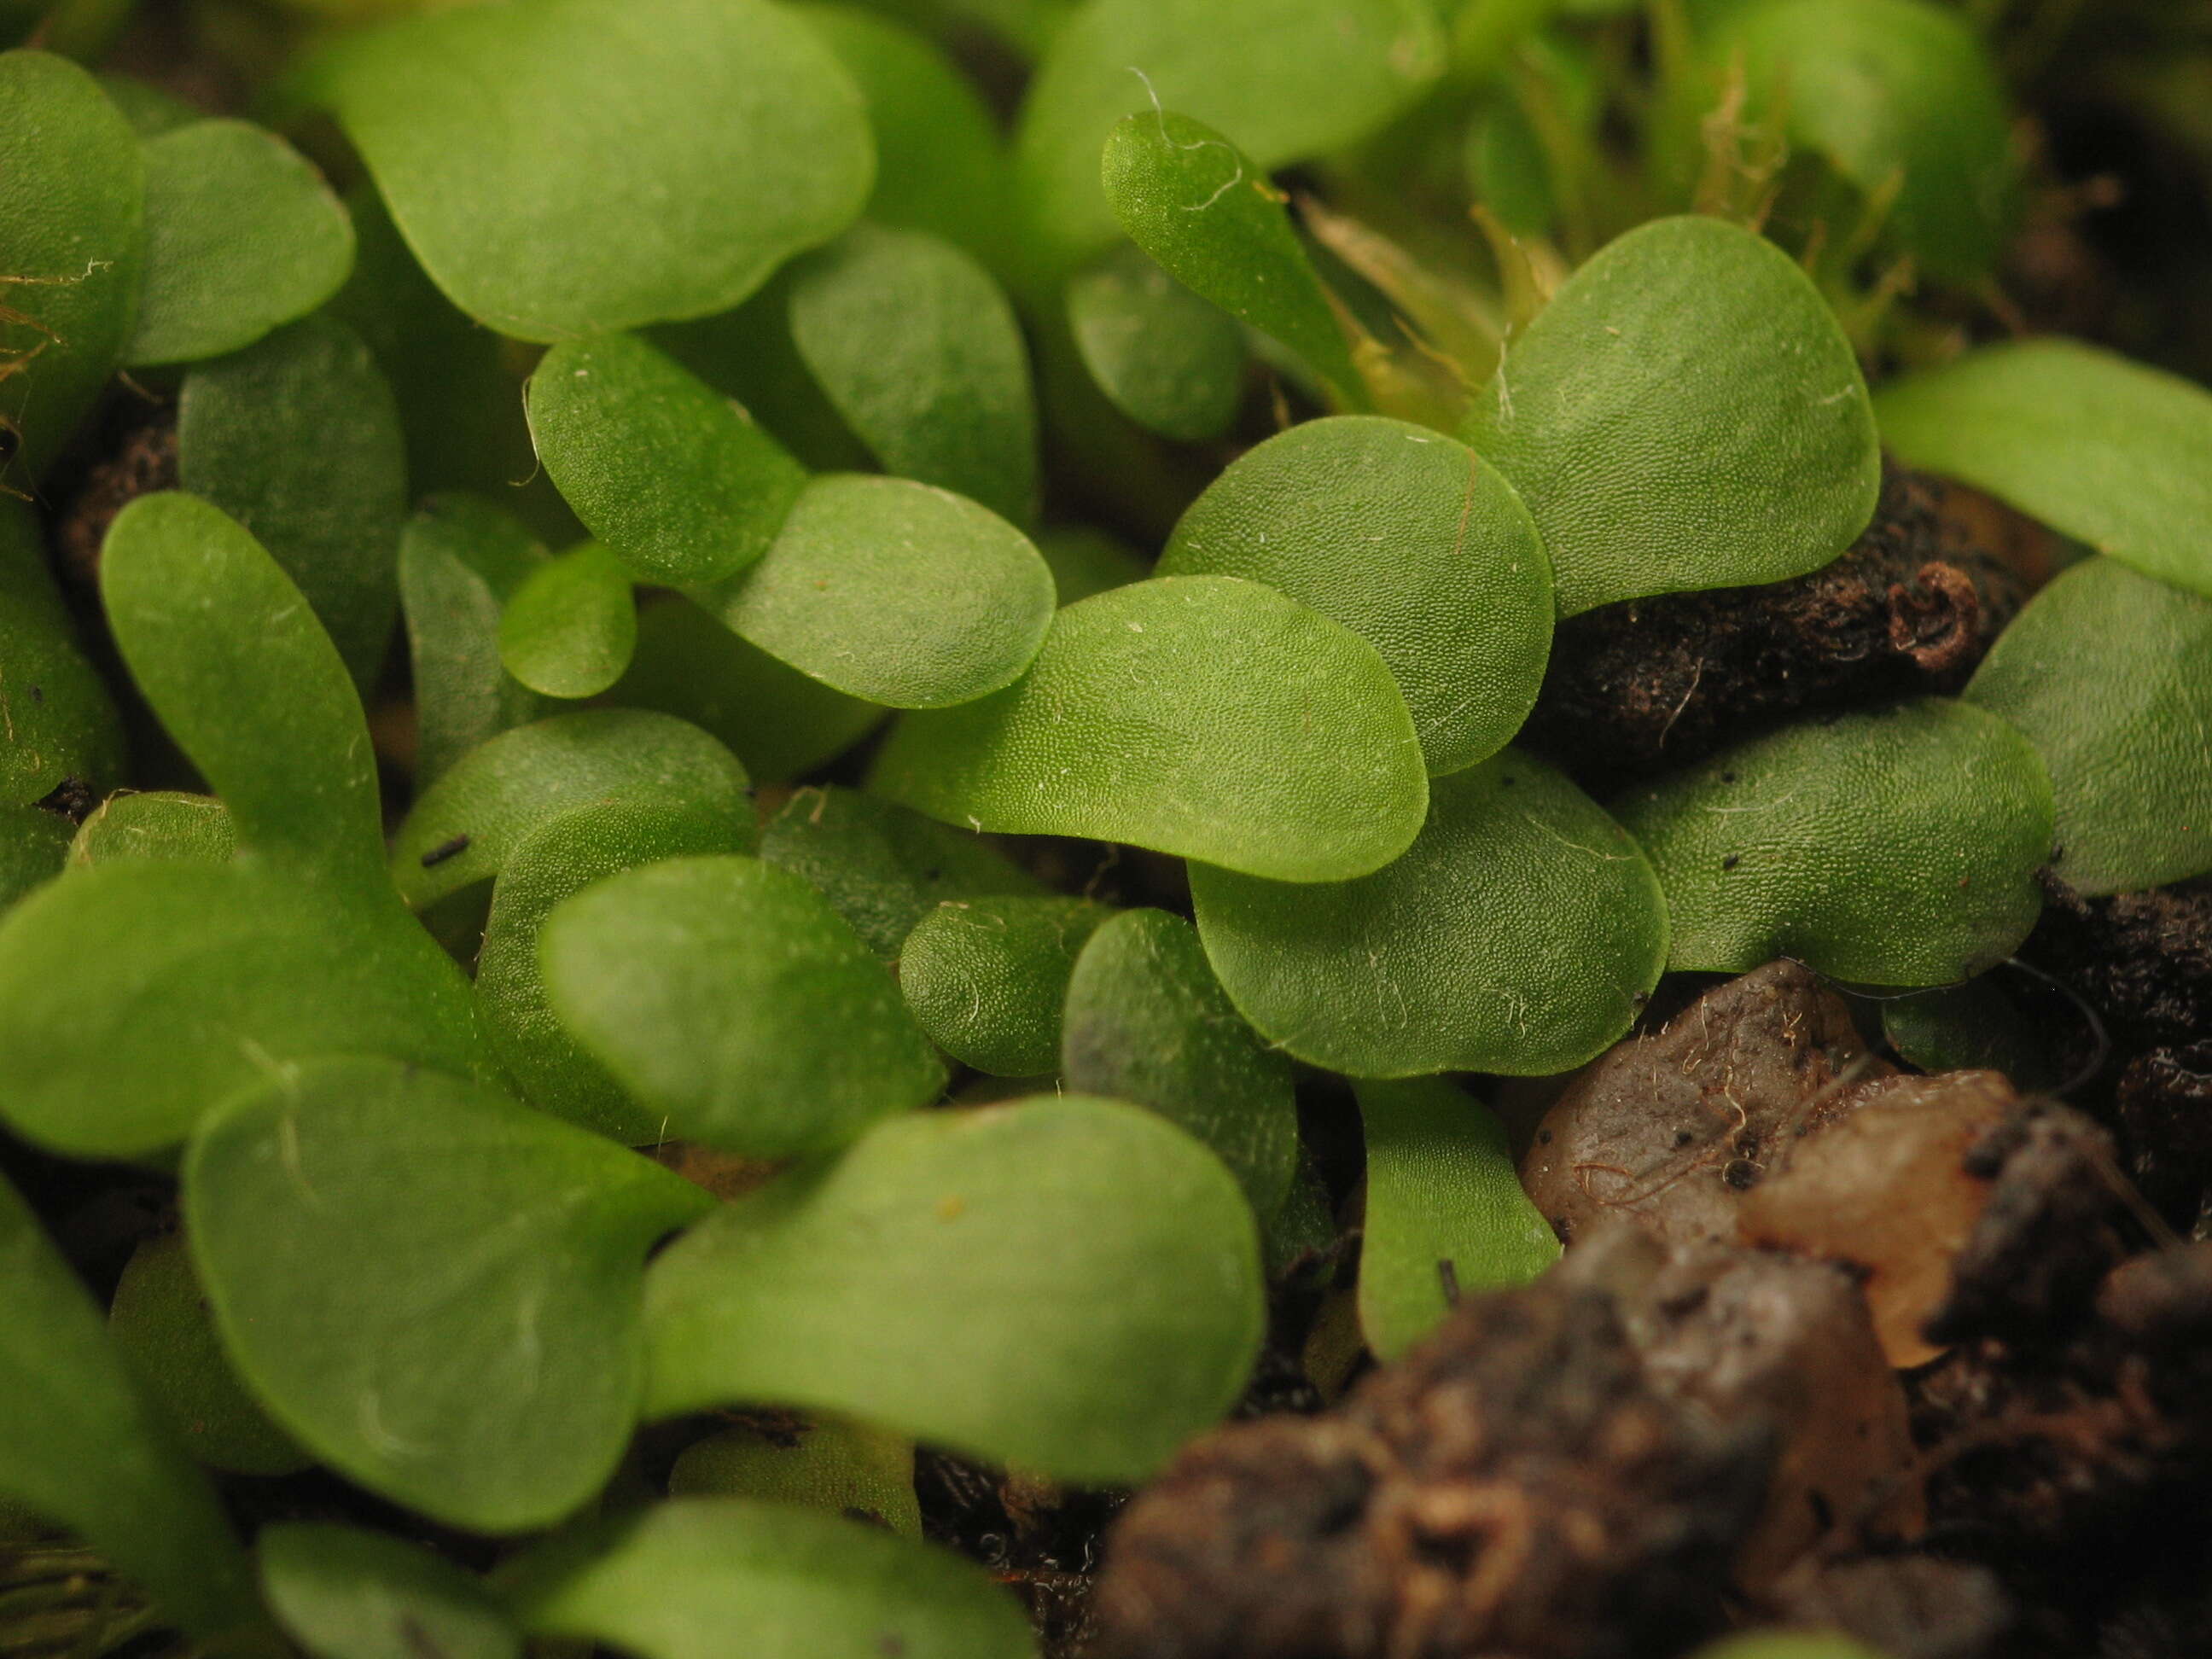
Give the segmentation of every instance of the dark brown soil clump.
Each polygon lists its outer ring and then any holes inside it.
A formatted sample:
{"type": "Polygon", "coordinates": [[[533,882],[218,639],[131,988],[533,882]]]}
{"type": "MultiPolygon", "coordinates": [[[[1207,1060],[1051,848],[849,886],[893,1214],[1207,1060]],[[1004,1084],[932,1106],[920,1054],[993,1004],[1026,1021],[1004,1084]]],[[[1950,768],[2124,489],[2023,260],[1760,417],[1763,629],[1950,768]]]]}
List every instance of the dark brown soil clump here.
{"type": "Polygon", "coordinates": [[[173,405],[154,403],[125,391],[112,394],[82,470],[63,480],[49,535],[64,574],[89,590],[97,586],[100,549],[110,526],[125,507],[142,495],[179,487],[176,411],[173,405]]]}

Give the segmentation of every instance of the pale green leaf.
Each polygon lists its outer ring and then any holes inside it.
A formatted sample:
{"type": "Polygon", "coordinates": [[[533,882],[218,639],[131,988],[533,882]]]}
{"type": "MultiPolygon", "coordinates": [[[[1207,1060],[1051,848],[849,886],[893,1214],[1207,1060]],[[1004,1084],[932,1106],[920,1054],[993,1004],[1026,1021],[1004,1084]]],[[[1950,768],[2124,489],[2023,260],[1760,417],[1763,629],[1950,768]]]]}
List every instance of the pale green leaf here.
{"type": "Polygon", "coordinates": [[[25,504],[0,500],[0,805],[28,805],[71,779],[99,792],[118,781],[124,763],[124,735],[117,711],[105,683],[87,657],[49,568],[39,520],[25,504]]]}
{"type": "Polygon", "coordinates": [[[507,674],[499,657],[498,637],[506,602],[547,559],[545,550],[524,526],[501,508],[480,497],[453,493],[431,498],[405,526],[399,548],[398,578],[409,644],[416,720],[416,787],[424,790],[464,755],[496,734],[551,712],[546,700],[507,674]]]}
{"type": "Polygon", "coordinates": [[[1243,333],[1231,316],[1176,281],[1141,249],[1124,244],[1069,281],[1065,295],[1069,328],[1086,369],[1109,401],[1137,424],[1161,435],[1183,442],[1217,438],[1229,427],[1242,401],[1248,355],[1243,333]]]}
{"type": "Polygon", "coordinates": [[[915,1486],[913,1443],[899,1435],[835,1417],[792,1418],[775,1425],[772,1434],[740,1423],[696,1443],[678,1455],[669,1474],[671,1497],[733,1497],[799,1503],[857,1519],[872,1519],[907,1537],[920,1538],[923,1529],[915,1486]]]}
{"type": "Polygon", "coordinates": [[[255,1540],[263,1595],[288,1634],[316,1659],[517,1659],[521,1638],[507,1616],[475,1578],[442,1556],[397,1537],[328,1522],[282,1522],[264,1528],[255,1540]]]}
{"type": "Polygon", "coordinates": [[[908,1006],[933,1042],[962,1063],[995,1076],[1038,1077],[1054,1071],[1060,1055],[1062,1010],[1076,957],[1092,932],[1111,913],[1086,900],[1055,896],[984,897],[943,902],[908,934],[899,960],[898,981],[908,1006]]]}
{"type": "Polygon", "coordinates": [[[69,850],[68,866],[75,870],[123,861],[177,860],[219,865],[228,862],[236,848],[230,814],[220,801],[208,796],[177,792],[118,793],[105,800],[77,828],[69,850]]]}
{"type": "Polygon", "coordinates": [[[509,597],[497,634],[501,664],[517,681],[547,696],[572,699],[592,696],[615,684],[628,665],[637,639],[637,616],[629,571],[603,546],[591,542],[558,556],[531,573],[509,597]]]}

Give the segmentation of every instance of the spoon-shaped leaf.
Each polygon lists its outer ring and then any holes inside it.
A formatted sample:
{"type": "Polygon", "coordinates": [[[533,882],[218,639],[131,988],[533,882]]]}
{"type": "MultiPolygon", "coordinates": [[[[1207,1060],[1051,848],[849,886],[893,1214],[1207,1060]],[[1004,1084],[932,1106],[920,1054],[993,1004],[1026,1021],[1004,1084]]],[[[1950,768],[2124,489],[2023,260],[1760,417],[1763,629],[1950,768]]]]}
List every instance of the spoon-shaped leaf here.
{"type": "Polygon", "coordinates": [[[1357,1091],[1365,1135],[1367,1186],[1358,1291],[1358,1321],[1369,1346],[1382,1361],[1395,1358],[1439,1323],[1460,1294],[1527,1283],[1559,1259],[1560,1245],[1540,1212],[1523,1192],[1503,1127],[1488,1108],[1441,1079],[1361,1082],[1357,1091]]]}
{"type": "Polygon", "coordinates": [[[318,307],[339,289],[351,267],[356,239],[347,211],[309,163],[282,139],[245,121],[195,121],[154,138],[145,145],[145,281],[125,361],[133,367],[185,362],[236,350],[318,307]]]}
{"type": "Polygon", "coordinates": [[[641,578],[671,583],[705,581],[742,569],[765,553],[805,480],[805,470],[740,408],[642,339],[611,334],[560,345],[546,354],[528,384],[528,413],[538,455],[579,518],[641,578]]]}
{"type": "Polygon", "coordinates": [[[306,90],[333,108],[428,273],[463,310],[505,334],[542,341],[710,313],[738,304],[792,254],[835,236],[861,209],[872,176],[872,147],[858,90],[801,21],[761,0],[539,0],[539,3],[441,11],[346,37],[307,72],[306,90]]]}
{"type": "Polygon", "coordinates": [[[192,1252],[229,1353],[275,1418],[302,1443],[360,1484],[448,1523],[494,1533],[550,1525],[583,1504],[611,1472],[632,1428],[639,1395],[638,1273],[647,1246],[710,1206],[707,1195],[641,1156],[451,1077],[380,1059],[309,1061],[272,1086],[240,1098],[195,1138],[182,1170],[192,1252]]]}
{"type": "Polygon", "coordinates": [[[181,485],[236,519],[263,544],[312,605],[358,684],[368,688],[379,672],[397,610],[396,555],[405,507],[404,448],[393,395],[362,340],[342,325],[319,314],[287,325],[240,353],[196,367],[185,376],[179,409],[179,465],[181,485]]]}
{"type": "Polygon", "coordinates": [[[362,705],[337,649],[299,589],[249,532],[217,508],[190,495],[163,493],[141,497],[118,516],[106,540],[100,570],[102,596],[117,643],[146,700],[228,806],[240,845],[286,868],[374,891],[384,888],[381,816],[372,750],[362,705]]]}
{"type": "Polygon", "coordinates": [[[520,1633],[491,1595],[467,1572],[427,1548],[390,1535],[331,1523],[283,1522],[263,1528],[255,1542],[264,1598],[289,1635],[316,1659],[515,1659],[521,1644],[520,1633]]]}
{"type": "Polygon", "coordinates": [[[256,1616],[247,1569],[212,1487],[172,1441],[161,1420],[139,1396],[81,1283],[12,1186],[0,1179],[0,1492],[84,1536],[155,1596],[167,1613],[194,1632],[210,1637],[250,1623],[256,1616]]]}
{"type": "Polygon", "coordinates": [[[1103,162],[1103,189],[1122,228],[1135,243],[1175,279],[1220,309],[1273,337],[1303,358],[1346,404],[1357,408],[1367,402],[1343,332],[1284,208],[1285,198],[1247,155],[1218,131],[1186,115],[1154,111],[1124,118],[1108,136],[1103,162]]]}
{"type": "Polygon", "coordinates": [[[603,880],[560,905],[544,922],[540,948],[546,990],[563,1024],[625,1085],[635,1102],[678,1136],[752,1156],[777,1157],[841,1146],[878,1118],[927,1104],[943,1089],[945,1069],[902,1002],[896,985],[848,926],[804,879],[751,858],[731,856],[672,859],[603,880]]]}
{"type": "Polygon", "coordinates": [[[497,634],[501,662],[514,679],[544,696],[572,699],[592,696],[615,684],[629,664],[637,636],[637,616],[629,571],[600,544],[586,544],[549,562],[526,578],[507,602],[497,634]]]}
{"type": "Polygon", "coordinates": [[[1050,572],[1032,544],[1013,526],[975,502],[938,488],[902,478],[830,474],[809,482],[793,506],[769,552],[752,568],[702,599],[750,643],[834,688],[867,701],[902,708],[932,708],[971,701],[1005,686],[1019,676],[1038,651],[1055,605],[1050,572]]]}
{"type": "Polygon", "coordinates": [[[393,842],[392,877],[408,903],[418,908],[498,872],[528,835],[571,810],[628,798],[720,814],[733,824],[750,825],[752,817],[745,774],[733,756],[702,731],[668,716],[641,710],[595,709],[568,713],[501,733],[469,753],[418,799],[393,842]]]}
{"type": "Polygon", "coordinates": [[[928,233],[863,224],[797,267],[788,300],[791,334],[800,355],[839,415],[890,472],[965,495],[1013,522],[1029,519],[1036,487],[1036,422],[1025,348],[1011,306],[991,276],[969,254],[928,233]]]}
{"type": "Polygon", "coordinates": [[[1522,495],[1550,556],[1559,614],[1662,592],[1776,581],[1809,571],[1840,555],[1869,521],[1876,501],[1880,463],[1873,416],[1852,348],[1818,289],[1786,253],[1748,231],[1712,218],[1656,220],[1616,240],[1574,274],[1510,347],[1492,386],[1476,396],[1466,437],[1522,495]]]}
{"type": "Polygon", "coordinates": [[[2032,744],[2002,720],[1971,705],[1929,698],[1887,711],[1785,728],[1624,798],[1615,808],[1644,847],[1665,887],[1672,927],[1671,969],[1741,973],[1785,954],[1835,978],[1876,984],[1932,985],[1967,977],[2007,957],[2031,930],[2043,902],[2034,875],[2052,848],[2051,787],[2032,744]]]}
{"type": "Polygon", "coordinates": [[[119,779],[124,759],[124,733],[112,697],[100,675],[85,656],[46,559],[39,521],[22,503],[0,500],[0,805],[29,805],[72,778],[95,790],[105,790],[119,779]]]}
{"type": "Polygon", "coordinates": [[[1248,355],[1243,334],[1229,314],[1178,283],[1140,248],[1124,244],[1068,283],[1065,295],[1070,329],[1086,368],[1111,403],[1142,427],[1170,439],[1195,442],[1218,436],[1234,418],[1243,397],[1248,355]]]}
{"type": "Polygon", "coordinates": [[[111,795],[79,825],[69,852],[70,868],[92,867],[112,862],[140,860],[179,860],[213,865],[227,864],[236,849],[233,825],[227,809],[212,797],[179,792],[150,792],[111,795]]]}
{"type": "Polygon", "coordinates": [[[1133,843],[1286,881],[1336,880],[1376,870],[1403,851],[1418,832],[1428,792],[1417,736],[1387,668],[1369,643],[1318,612],[1259,584],[1224,577],[1174,577],[1114,589],[1060,611],[1029,674],[1002,693],[958,708],[908,716],[894,729],[879,757],[871,787],[924,812],[980,830],[1084,836],[1133,843]]]}
{"type": "Polygon", "coordinates": [[[1907,377],[1884,388],[1876,405],[1884,441],[1908,464],[1985,489],[2028,514],[2149,575],[2212,596],[2212,551],[2208,551],[2204,526],[2212,518],[2212,391],[2074,341],[2045,339],[1987,346],[1942,368],[1907,377]]]}
{"type": "Polygon", "coordinates": [[[1299,424],[1246,452],[1211,485],[1179,520],[1159,563],[1161,574],[1230,574],[1267,583],[1341,623],[1375,644],[1406,700],[1432,775],[1453,772],[1488,757],[1512,737],[1534,706],[1549,653],[1553,612],[1548,559],[1525,508],[1501,477],[1464,445],[1428,429],[1378,416],[1340,416],[1299,424]]]}
{"type": "Polygon", "coordinates": [[[606,1644],[645,1659],[724,1659],[737,1632],[752,1659],[1034,1659],[1035,1640],[1018,1605],[972,1565],[939,1548],[845,1518],[782,1503],[702,1498],[670,1501],[626,1521],[602,1524],[525,1561],[514,1596],[523,1623],[534,1634],[606,1644]]]}
{"type": "Polygon", "coordinates": [[[143,148],[128,123],[90,75],[64,58],[33,50],[0,53],[0,246],[5,246],[0,304],[29,321],[0,320],[0,351],[9,355],[11,372],[0,383],[0,430],[20,434],[17,453],[0,462],[0,486],[24,495],[54,459],[108,379],[131,333],[143,265],[143,148]]]}
{"type": "Polygon", "coordinates": [[[1217,1158],[1154,1113],[1074,1096],[892,1118],[836,1158],[808,1162],[721,1211],[659,1256],[647,1275],[651,1410],[656,1415],[743,1401],[842,1412],[993,1461],[1014,1462],[1072,1481],[1128,1481],[1150,1474],[1184,1437],[1214,1420],[1237,1396],[1256,1352],[1263,1321],[1256,1234],[1241,1191],[1217,1158]]]}
{"type": "Polygon", "coordinates": [[[734,1497],[799,1503],[855,1518],[869,1518],[908,1538],[923,1535],[915,1484],[913,1443],[902,1436],[835,1417],[800,1418],[787,1413],[773,1436],[744,1425],[733,1426],[693,1444],[677,1458],[668,1474],[671,1497],[734,1497]]]}
{"type": "Polygon", "coordinates": [[[505,512],[479,497],[453,493],[431,498],[409,523],[402,536],[398,572],[410,647],[417,724],[416,783],[418,792],[441,775],[465,754],[496,734],[550,712],[546,701],[507,674],[499,658],[498,637],[506,602],[546,560],[545,550],[526,529],[505,512]]]}
{"type": "Polygon", "coordinates": [[[1228,1001],[1189,923],[1166,912],[1150,908],[1127,912],[1103,923],[1084,946],[1068,984],[1061,1042],[1061,1082],[1069,1090],[1141,1104],[1167,1117],[1212,1150],[1238,1179],[1255,1215],[1265,1223],[1277,1214],[1290,1188],[1299,1146],[1293,1080],[1289,1060],[1263,1043],[1228,1001]]]}
{"type": "Polygon", "coordinates": [[[2051,777],[2057,811],[2053,872],[2084,895],[2102,895],[2162,885],[2212,870],[2212,599],[2147,577],[2112,559],[2094,559],[2066,571],[2037,596],[1998,639],[1964,695],[1969,702],[2003,717],[2033,744],[2051,777]]]}
{"type": "Polygon", "coordinates": [[[1085,900],[1054,897],[1000,897],[948,901],[921,920],[907,937],[899,961],[899,984],[909,1009],[928,1037],[956,1059],[980,1071],[1006,1077],[1036,1077],[1052,1072],[1059,1060],[1063,1006],[1076,957],[1094,928],[1111,913],[1085,900]]]}
{"type": "Polygon", "coordinates": [[[1199,931],[1214,969],[1237,1007],[1264,1036],[1295,1057],[1354,1076],[1393,1078],[1457,1069],[1539,1076],[1580,1066],[1626,1030],[1665,962],[1667,922],[1657,880],[1634,842],[1565,776],[1510,749],[1478,767],[1433,782],[1427,823],[1405,857],[1360,881],[1295,886],[1196,864],[1190,872],[1199,931]]]}

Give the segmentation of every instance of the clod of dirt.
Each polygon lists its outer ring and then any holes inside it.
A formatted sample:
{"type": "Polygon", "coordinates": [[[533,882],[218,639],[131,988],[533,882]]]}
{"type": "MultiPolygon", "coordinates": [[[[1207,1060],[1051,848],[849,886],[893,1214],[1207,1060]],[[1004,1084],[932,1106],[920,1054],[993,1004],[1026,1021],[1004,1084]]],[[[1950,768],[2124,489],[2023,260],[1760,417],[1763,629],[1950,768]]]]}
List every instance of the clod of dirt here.
{"type": "Polygon", "coordinates": [[[2118,1132],[2127,1171],[2149,1202],[2163,1212],[2202,1220],[2208,1186],[2212,1186],[2212,1040],[2179,1047],[2160,1047],[2145,1051],[2126,1062],[2118,1080],[2114,1102],[2118,1132]]]}
{"type": "Polygon", "coordinates": [[[1558,759],[1585,781],[1607,789],[1654,771],[1689,763],[1794,717],[1959,689],[2021,604],[2051,573],[2056,538],[1988,496],[1886,463],[1880,503],[1869,527],[1843,556],[1814,574],[1782,583],[1662,596],[1606,606],[1559,624],[1542,691],[1522,740],[1558,759]]]}
{"type": "Polygon", "coordinates": [[[1974,1565],[1908,1553],[1832,1562],[1808,1557],[1765,1598],[1765,1608],[1779,1623],[1841,1629],[1893,1659],[1981,1659],[2014,1622],[2013,1606],[1993,1573],[1974,1565]]]}
{"type": "Polygon", "coordinates": [[[2162,888],[2100,898],[2085,898],[2047,873],[2045,881],[2048,902],[2021,954],[2088,1000],[2100,1013],[2123,1051],[2141,1046],[2185,1044],[2212,1039],[2212,877],[2162,888]]]}
{"type": "Polygon", "coordinates": [[[928,1449],[916,1449],[915,1486],[926,1535],[982,1564],[1020,1598],[1038,1634],[1045,1659],[1071,1659],[1088,1653],[1089,1608],[1098,1538],[1124,1499],[1121,1492],[1068,1489],[1022,1473],[988,1469],[928,1449]]]}
{"type": "Polygon", "coordinates": [[[97,453],[72,487],[64,484],[50,535],[64,570],[88,588],[97,588],[100,550],[109,526],[125,507],[142,495],[179,487],[176,412],[173,405],[149,404],[134,398],[126,404],[120,394],[102,413],[101,428],[96,434],[97,453]]]}

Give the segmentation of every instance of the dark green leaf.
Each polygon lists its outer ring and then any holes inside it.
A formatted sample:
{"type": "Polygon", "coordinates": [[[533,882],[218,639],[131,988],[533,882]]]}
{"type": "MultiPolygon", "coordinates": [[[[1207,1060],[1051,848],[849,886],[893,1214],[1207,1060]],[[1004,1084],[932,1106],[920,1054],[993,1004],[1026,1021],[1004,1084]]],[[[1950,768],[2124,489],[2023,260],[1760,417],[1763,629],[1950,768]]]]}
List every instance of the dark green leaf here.
{"type": "Polygon", "coordinates": [[[1228,313],[1178,283],[1140,248],[1123,244],[1069,283],[1065,295],[1070,329],[1086,368],[1111,403],[1142,427],[1170,439],[1194,442],[1218,436],[1226,429],[1242,402],[1248,354],[1243,333],[1228,313]]]}
{"type": "Polygon", "coordinates": [[[0,805],[0,913],[65,869],[70,842],[70,827],[67,819],[34,806],[0,805]]]}
{"type": "Polygon", "coordinates": [[[988,897],[945,902],[920,921],[906,939],[899,960],[899,984],[908,1007],[929,1038],[962,1063],[993,1075],[1021,1078],[1048,1074],[1059,1062],[1063,1006],[1076,957],[1093,929],[1110,914],[1104,907],[1081,899],[1054,897],[988,897]]]}
{"type": "Polygon", "coordinates": [[[637,638],[637,617],[629,571],[602,546],[586,543],[532,572],[510,596],[497,636],[502,664],[515,679],[544,696],[570,699],[592,696],[615,684],[628,665],[637,638]]]}
{"type": "Polygon", "coordinates": [[[904,1437],[830,1416],[794,1419],[787,1433],[766,1434],[740,1424],[687,1447],[669,1471],[671,1497],[733,1497],[799,1503],[858,1519],[872,1518],[903,1536],[920,1538],[923,1530],[914,1482],[915,1448],[904,1437]]]}
{"type": "Polygon", "coordinates": [[[287,1632],[316,1659],[516,1659],[521,1638],[505,1613],[472,1577],[438,1554],[398,1538],[332,1523],[288,1522],[264,1527],[255,1541],[264,1596],[287,1632]]]}
{"type": "Polygon", "coordinates": [[[1060,605],[1064,606],[1103,592],[1143,580],[1150,572],[1145,561],[1113,536],[1091,526],[1070,526],[1043,530],[1036,543],[1052,572],[1060,605]]]}
{"type": "Polygon", "coordinates": [[[520,524],[491,502],[463,494],[431,498],[407,525],[399,546],[398,576],[410,647],[417,728],[415,780],[418,792],[442,775],[459,758],[496,734],[550,713],[546,701],[507,673],[499,658],[498,637],[506,602],[546,560],[546,551],[520,524]]]}
{"type": "Polygon", "coordinates": [[[99,792],[118,781],[124,763],[124,736],[114,704],[101,678],[84,654],[47,562],[40,520],[21,503],[0,500],[0,805],[29,805],[70,779],[99,792]]]}
{"type": "Polygon", "coordinates": [[[1899,1056],[1927,1073],[1978,1068],[2000,1071],[2020,1090],[2057,1090],[2065,1081],[2044,1024],[2028,1015],[1985,975],[1960,985],[1931,989],[1916,994],[1892,995],[1880,1002],[1883,1034],[1899,1056]]]}

